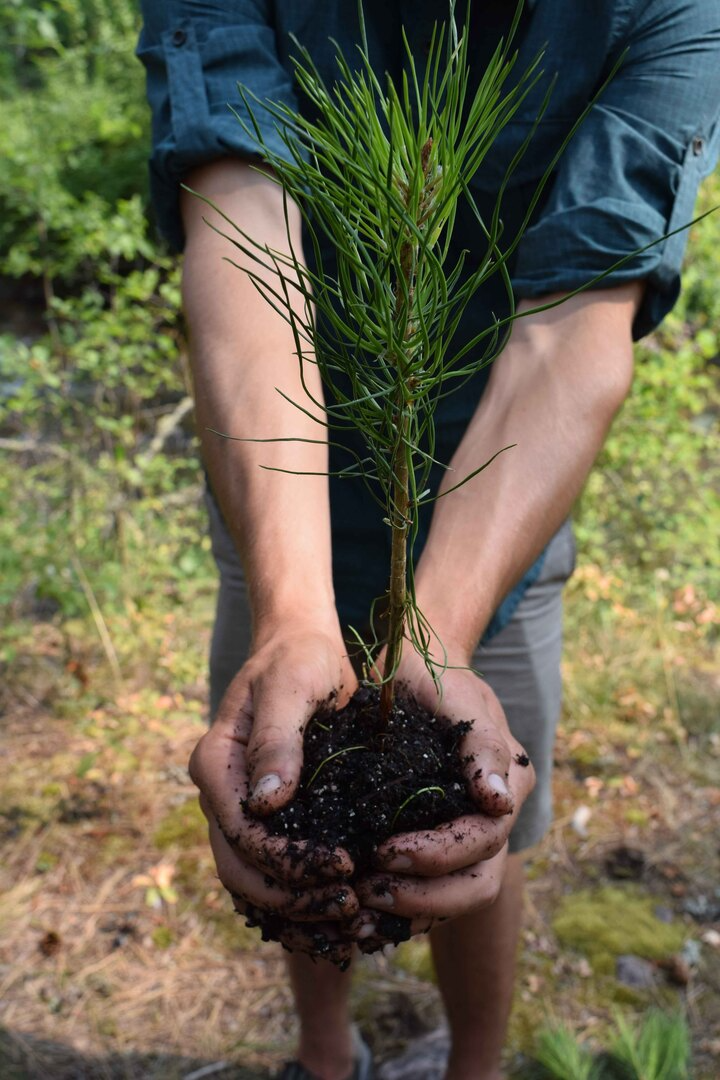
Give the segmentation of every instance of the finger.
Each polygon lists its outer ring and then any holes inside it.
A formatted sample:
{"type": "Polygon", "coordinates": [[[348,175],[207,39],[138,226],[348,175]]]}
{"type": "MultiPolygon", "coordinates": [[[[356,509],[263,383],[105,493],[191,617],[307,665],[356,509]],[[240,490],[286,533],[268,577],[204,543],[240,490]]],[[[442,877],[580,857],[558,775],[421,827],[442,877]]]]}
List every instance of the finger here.
{"type": "Polygon", "coordinates": [[[536,773],[531,761],[521,745],[515,741],[513,749],[510,773],[510,787],[516,794],[516,806],[519,807],[533,790],[536,783],[536,773]]]}
{"type": "Polygon", "coordinates": [[[510,814],[514,810],[515,801],[509,785],[511,758],[511,750],[508,743],[495,726],[481,725],[477,720],[463,741],[463,759],[465,771],[471,795],[483,812],[494,817],[510,814]]]}
{"type": "Polygon", "coordinates": [[[396,945],[416,935],[428,933],[436,923],[437,920],[426,918],[412,920],[404,917],[363,908],[350,927],[343,932],[352,936],[361,952],[368,954],[378,951],[388,945],[396,945]]]}
{"type": "Polygon", "coordinates": [[[353,861],[345,849],[330,849],[308,841],[297,841],[282,837],[271,836],[264,825],[243,813],[234,834],[228,833],[213,813],[208,797],[201,793],[199,799],[200,805],[208,821],[216,824],[229,844],[243,860],[284,882],[301,884],[305,886],[324,880],[351,877],[354,867],[353,861]]]}
{"type": "Polygon", "coordinates": [[[266,911],[271,911],[293,919],[326,920],[351,920],[356,914],[359,906],[354,892],[347,884],[340,882],[322,887],[297,889],[289,888],[253,866],[242,861],[227,842],[216,824],[210,821],[210,839],[220,881],[231,894],[266,911]]]}
{"type": "Polygon", "coordinates": [[[439,826],[433,830],[403,833],[392,837],[378,848],[376,855],[377,865],[386,870],[425,877],[437,877],[491,858],[499,852],[506,842],[514,819],[513,814],[496,818],[478,814],[464,816],[439,826]]]}
{"type": "Polygon", "coordinates": [[[502,882],[506,848],[491,859],[440,878],[421,878],[377,875],[366,878],[356,884],[357,899],[365,907],[413,919],[452,917],[491,904],[497,896],[502,882]]]}
{"type": "Polygon", "coordinates": [[[303,762],[303,736],[306,725],[317,709],[317,703],[293,685],[277,677],[258,679],[253,688],[253,710],[254,720],[247,750],[247,760],[249,787],[248,806],[253,813],[264,816],[277,810],[288,803],[297,789],[303,762]]]}
{"type": "Polygon", "coordinates": [[[317,846],[312,842],[289,840],[285,838],[269,836],[263,825],[247,818],[232,843],[254,866],[283,881],[307,886],[323,880],[349,878],[353,872],[353,861],[345,849],[333,849],[317,846]]]}
{"type": "Polygon", "coordinates": [[[238,833],[245,818],[242,803],[248,796],[246,746],[252,723],[250,711],[250,690],[248,681],[240,674],[233,681],[223,700],[216,719],[210,729],[199,741],[193,751],[189,763],[190,777],[208,802],[212,816],[217,819],[226,835],[233,836],[238,833]]]}
{"type": "Polygon", "coordinates": [[[234,897],[235,910],[246,918],[246,927],[260,929],[263,940],[278,941],[287,951],[304,953],[315,959],[327,960],[345,970],[349,968],[352,958],[352,943],[337,924],[327,922],[301,923],[294,923],[270,913],[266,913],[243,901],[238,897],[234,897]]]}
{"type": "Polygon", "coordinates": [[[318,924],[307,924],[310,932],[304,932],[300,926],[295,925],[282,932],[279,939],[284,948],[291,952],[301,952],[316,959],[329,961],[344,971],[348,970],[351,964],[353,953],[353,943],[332,936],[328,928],[331,924],[323,923],[318,924]]]}

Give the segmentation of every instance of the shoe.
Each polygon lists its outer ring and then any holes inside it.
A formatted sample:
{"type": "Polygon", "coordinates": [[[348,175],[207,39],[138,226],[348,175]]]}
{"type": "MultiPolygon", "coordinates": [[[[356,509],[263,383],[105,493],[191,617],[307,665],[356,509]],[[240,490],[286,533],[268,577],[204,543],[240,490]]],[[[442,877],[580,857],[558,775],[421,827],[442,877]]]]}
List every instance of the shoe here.
{"type": "MultiPolygon", "coordinates": [[[[372,1053],[369,1047],[364,1041],[357,1028],[353,1026],[352,1030],[354,1059],[354,1067],[347,1080],[374,1080],[374,1073],[372,1053]]],[[[316,1075],[308,1070],[300,1063],[296,1061],[287,1063],[275,1080],[321,1080],[316,1075]]]]}

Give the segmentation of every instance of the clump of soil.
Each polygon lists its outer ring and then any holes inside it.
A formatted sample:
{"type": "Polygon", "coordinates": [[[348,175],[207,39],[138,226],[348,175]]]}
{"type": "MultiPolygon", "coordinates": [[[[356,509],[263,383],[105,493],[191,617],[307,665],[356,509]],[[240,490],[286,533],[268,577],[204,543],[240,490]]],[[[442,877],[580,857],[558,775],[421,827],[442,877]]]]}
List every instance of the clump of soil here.
{"type": "MultiPolygon", "coordinates": [[[[335,712],[328,703],[319,709],[308,724],[304,738],[304,765],[297,795],[289,805],[262,820],[272,834],[294,840],[310,840],[325,848],[344,847],[354,860],[356,877],[375,870],[374,856],[376,848],[395,833],[430,829],[459,817],[478,812],[466,789],[461,741],[472,725],[468,722],[454,724],[425,710],[409,693],[398,690],[389,722],[384,723],[379,712],[379,688],[361,685],[347,705],[335,712]]],[[[250,922],[263,928],[263,938],[277,939],[285,924],[283,917],[252,911],[250,922]]],[[[386,936],[398,941],[408,938],[407,919],[387,915],[384,928],[386,936]]]]}

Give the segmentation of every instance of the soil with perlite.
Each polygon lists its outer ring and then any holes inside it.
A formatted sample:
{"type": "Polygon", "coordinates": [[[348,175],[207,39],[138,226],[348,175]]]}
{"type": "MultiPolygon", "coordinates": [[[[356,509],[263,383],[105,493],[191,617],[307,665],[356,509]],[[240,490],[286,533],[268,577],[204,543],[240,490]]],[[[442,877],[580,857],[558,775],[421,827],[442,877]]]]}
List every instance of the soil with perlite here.
{"type": "MultiPolygon", "coordinates": [[[[424,709],[409,693],[399,690],[387,722],[380,715],[378,688],[362,685],[344,707],[335,711],[330,702],[320,707],[308,724],[304,738],[304,764],[297,796],[281,810],[262,819],[272,835],[287,837],[289,841],[308,840],[322,849],[346,848],[354,862],[356,878],[377,870],[375,855],[378,847],[395,834],[431,829],[479,810],[467,791],[467,771],[472,759],[463,753],[463,739],[472,726],[470,721],[453,723],[424,709]]],[[[249,924],[261,927],[264,939],[277,940],[290,923],[281,915],[264,913],[254,909],[249,912],[249,924]]],[[[409,920],[400,916],[382,915],[378,928],[383,937],[397,943],[409,937],[409,920]]]]}

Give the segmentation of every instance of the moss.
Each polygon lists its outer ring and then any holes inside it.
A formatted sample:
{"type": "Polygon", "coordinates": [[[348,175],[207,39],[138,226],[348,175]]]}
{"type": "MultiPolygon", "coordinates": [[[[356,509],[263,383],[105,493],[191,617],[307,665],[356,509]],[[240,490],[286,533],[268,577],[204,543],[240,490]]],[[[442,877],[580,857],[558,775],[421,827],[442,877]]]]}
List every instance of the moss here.
{"type": "Polygon", "coordinates": [[[589,769],[598,772],[602,771],[603,767],[612,763],[595,742],[588,740],[589,741],[576,745],[568,754],[568,759],[578,770],[583,771],[589,769]]]}
{"type": "Polygon", "coordinates": [[[45,873],[55,868],[59,860],[59,856],[54,852],[42,850],[37,857],[34,868],[36,873],[45,873]]]}
{"type": "Polygon", "coordinates": [[[198,900],[203,885],[213,881],[216,875],[209,847],[200,856],[196,853],[184,852],[178,856],[175,869],[174,884],[189,898],[194,902],[198,900]]]}
{"type": "Polygon", "coordinates": [[[172,930],[167,926],[158,926],[152,933],[151,937],[154,945],[159,949],[167,949],[174,943],[174,935],[172,930]]]}
{"type": "Polygon", "coordinates": [[[547,856],[537,854],[526,863],[525,872],[526,880],[531,881],[544,878],[548,873],[550,866],[550,862],[547,856]]]}
{"type": "Polygon", "coordinates": [[[612,990],[611,995],[612,1001],[618,1005],[627,1005],[639,1009],[646,1007],[654,997],[649,991],[645,991],[616,982],[612,990]]]}
{"type": "Polygon", "coordinates": [[[55,800],[67,794],[66,785],[54,781],[46,784],[41,788],[40,795],[44,798],[55,800]]]}
{"type": "Polygon", "coordinates": [[[630,954],[653,960],[663,959],[680,949],[686,936],[684,928],[677,923],[664,923],[654,916],[654,898],[640,895],[635,889],[605,888],[580,892],[563,898],[552,927],[561,944],[587,954],[595,973],[611,974],[614,970],[616,956],[630,954]]]}
{"type": "Polygon", "coordinates": [[[153,836],[153,842],[158,849],[164,850],[172,846],[188,848],[207,841],[207,824],[196,797],[192,797],[174,808],[162,819],[153,836]]]}
{"type": "Polygon", "coordinates": [[[415,938],[398,946],[393,955],[393,964],[401,969],[417,978],[434,983],[436,979],[429,941],[424,938],[415,938]]]}
{"type": "Polygon", "coordinates": [[[114,867],[132,856],[137,850],[138,839],[131,835],[118,833],[112,833],[103,839],[94,849],[99,865],[106,867],[114,867]]]}
{"type": "Polygon", "coordinates": [[[243,917],[234,911],[228,898],[228,905],[227,910],[213,912],[212,915],[202,914],[207,926],[212,927],[216,944],[224,950],[235,950],[241,952],[256,952],[261,945],[260,930],[248,928],[245,924],[243,917]]]}
{"type": "Polygon", "coordinates": [[[116,1038],[118,1034],[118,1029],[116,1021],[111,1016],[103,1016],[98,1019],[96,1026],[96,1029],[99,1035],[108,1038],[116,1038]]]}
{"type": "MultiPolygon", "coordinates": [[[[259,930],[245,926],[245,918],[235,912],[229,896],[225,895],[221,907],[209,910],[200,906],[194,908],[195,915],[200,919],[206,932],[205,939],[213,942],[213,945],[224,953],[256,953],[263,948],[259,930]]],[[[270,950],[278,946],[268,946],[270,950]]]]}

